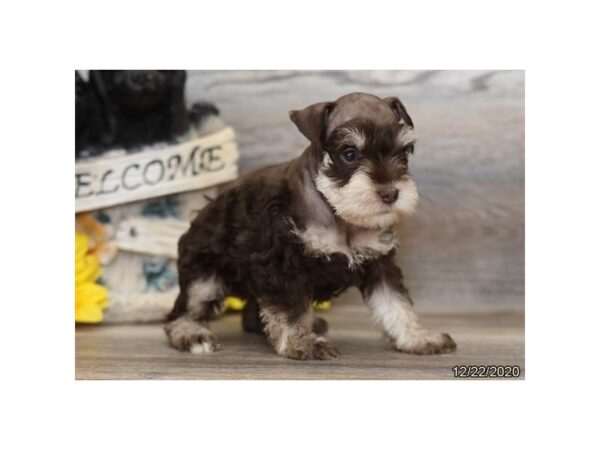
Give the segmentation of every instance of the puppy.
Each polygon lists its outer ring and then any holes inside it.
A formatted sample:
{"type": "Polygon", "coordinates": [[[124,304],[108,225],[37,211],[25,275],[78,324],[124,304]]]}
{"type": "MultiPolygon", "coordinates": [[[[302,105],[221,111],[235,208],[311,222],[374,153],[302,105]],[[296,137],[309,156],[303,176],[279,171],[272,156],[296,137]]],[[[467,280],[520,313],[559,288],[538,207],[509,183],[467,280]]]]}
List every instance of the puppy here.
{"type": "Polygon", "coordinates": [[[325,360],[340,354],[323,334],[326,328],[323,320],[314,320],[310,301],[329,298],[352,286],[358,287],[366,304],[397,350],[415,354],[429,354],[455,351],[456,345],[449,335],[429,331],[422,327],[416,315],[400,269],[394,262],[395,226],[415,210],[418,200],[417,188],[408,171],[408,159],[414,148],[413,122],[398,98],[381,98],[363,93],[353,93],[332,102],[318,103],[290,114],[291,120],[311,143],[297,159],[261,169],[246,176],[199,212],[188,231],[180,238],[178,262],[180,293],[164,327],[170,344],[177,349],[194,353],[212,352],[219,348],[217,339],[207,326],[207,321],[219,314],[223,296],[234,295],[249,300],[243,320],[246,330],[263,331],[277,353],[287,358],[325,360]]]}

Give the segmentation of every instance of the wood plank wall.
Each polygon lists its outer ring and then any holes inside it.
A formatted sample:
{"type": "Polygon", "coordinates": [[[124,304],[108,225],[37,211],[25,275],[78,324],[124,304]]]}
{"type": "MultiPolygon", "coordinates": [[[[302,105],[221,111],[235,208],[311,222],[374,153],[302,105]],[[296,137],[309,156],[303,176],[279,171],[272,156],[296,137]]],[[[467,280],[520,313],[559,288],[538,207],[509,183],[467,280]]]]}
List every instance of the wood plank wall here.
{"type": "Polygon", "coordinates": [[[524,305],[524,104],[525,74],[521,71],[189,71],[187,90],[188,101],[207,100],[215,102],[220,109],[224,120],[235,128],[240,146],[242,172],[298,156],[306,143],[288,119],[288,111],[319,101],[332,100],[347,93],[361,91],[383,96],[397,95],[402,99],[415,123],[418,141],[411,167],[421,192],[421,202],[416,216],[406,224],[399,259],[415,302],[423,309],[521,309],[524,305]]]}

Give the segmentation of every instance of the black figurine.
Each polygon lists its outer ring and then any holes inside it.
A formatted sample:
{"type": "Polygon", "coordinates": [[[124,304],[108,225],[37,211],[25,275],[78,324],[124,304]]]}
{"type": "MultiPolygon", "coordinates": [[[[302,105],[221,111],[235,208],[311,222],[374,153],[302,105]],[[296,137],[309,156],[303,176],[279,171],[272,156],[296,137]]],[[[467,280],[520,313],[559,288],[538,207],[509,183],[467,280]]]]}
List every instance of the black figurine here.
{"type": "Polygon", "coordinates": [[[76,156],[80,156],[83,151],[90,155],[96,155],[101,149],[111,145],[112,139],[110,131],[111,127],[106,109],[102,104],[99,96],[90,83],[85,82],[78,72],[75,72],[75,120],[76,156]]]}
{"type": "Polygon", "coordinates": [[[159,142],[171,142],[188,130],[189,122],[184,100],[185,71],[91,71],[90,72],[90,83],[103,99],[112,125],[111,147],[130,149],[159,142]]]}
{"type": "Polygon", "coordinates": [[[190,124],[198,127],[206,115],[219,113],[214,105],[204,103],[193,105],[191,112],[186,109],[184,93],[186,72],[181,70],[168,71],[130,70],[93,70],[89,72],[89,82],[86,83],[76,74],[76,156],[93,156],[111,148],[120,148],[131,150],[161,142],[174,142],[190,129],[190,124]]]}

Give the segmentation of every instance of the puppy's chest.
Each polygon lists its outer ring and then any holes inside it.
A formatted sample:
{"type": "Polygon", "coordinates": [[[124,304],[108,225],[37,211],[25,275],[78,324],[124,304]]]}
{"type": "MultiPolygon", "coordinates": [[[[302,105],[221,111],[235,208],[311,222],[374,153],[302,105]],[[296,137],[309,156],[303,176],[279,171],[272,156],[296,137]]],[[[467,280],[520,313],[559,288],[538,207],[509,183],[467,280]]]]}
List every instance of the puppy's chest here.
{"type": "Polygon", "coordinates": [[[388,254],[398,243],[397,238],[392,229],[385,230],[345,229],[338,227],[326,227],[318,225],[309,225],[305,230],[296,233],[303,243],[307,254],[312,256],[329,258],[335,254],[341,254],[346,256],[349,267],[360,265],[362,262],[388,254]]]}

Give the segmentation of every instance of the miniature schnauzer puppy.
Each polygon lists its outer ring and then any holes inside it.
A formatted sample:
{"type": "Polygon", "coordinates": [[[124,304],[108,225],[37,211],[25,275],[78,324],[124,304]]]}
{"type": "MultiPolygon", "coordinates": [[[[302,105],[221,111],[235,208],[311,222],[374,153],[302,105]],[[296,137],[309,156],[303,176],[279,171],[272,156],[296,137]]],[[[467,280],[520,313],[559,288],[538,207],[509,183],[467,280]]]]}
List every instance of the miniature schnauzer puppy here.
{"type": "Polygon", "coordinates": [[[299,157],[288,162],[263,168],[247,175],[200,211],[187,232],[180,238],[178,262],[180,293],[164,327],[170,344],[177,349],[194,353],[212,352],[219,348],[216,336],[207,327],[208,320],[218,315],[225,296],[232,295],[248,299],[242,322],[246,330],[263,332],[278,354],[291,359],[331,359],[340,354],[325,336],[326,321],[313,317],[311,301],[331,298],[351,286],[358,287],[368,308],[397,351],[415,354],[451,353],[457,346],[448,334],[429,331],[422,326],[415,312],[400,269],[394,262],[397,224],[415,211],[418,200],[417,188],[408,170],[408,157],[414,151],[413,122],[400,100],[394,97],[382,99],[365,93],[352,93],[332,102],[318,103],[290,113],[290,119],[311,143],[299,157]]]}

